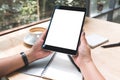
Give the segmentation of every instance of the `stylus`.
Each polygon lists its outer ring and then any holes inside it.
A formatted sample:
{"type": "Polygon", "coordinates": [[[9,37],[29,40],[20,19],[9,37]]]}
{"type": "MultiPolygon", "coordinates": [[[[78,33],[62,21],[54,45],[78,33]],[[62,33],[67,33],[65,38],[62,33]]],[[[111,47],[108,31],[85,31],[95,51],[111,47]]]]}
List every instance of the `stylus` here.
{"type": "Polygon", "coordinates": [[[105,45],[101,46],[104,48],[116,47],[120,46],[120,42],[118,43],[117,43],[105,45]]]}
{"type": "Polygon", "coordinates": [[[69,58],[73,64],[77,69],[77,70],[81,72],[79,68],[74,62],[71,56],[69,54],[68,56],[69,58]]]}

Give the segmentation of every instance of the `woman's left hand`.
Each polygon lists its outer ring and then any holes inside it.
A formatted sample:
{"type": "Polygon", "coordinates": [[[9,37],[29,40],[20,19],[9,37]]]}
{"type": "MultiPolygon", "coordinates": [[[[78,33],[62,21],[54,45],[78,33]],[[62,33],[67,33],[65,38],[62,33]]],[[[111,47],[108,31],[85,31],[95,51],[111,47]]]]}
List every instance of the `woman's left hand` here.
{"type": "Polygon", "coordinates": [[[43,33],[41,36],[32,47],[28,52],[27,50],[27,55],[29,63],[30,63],[38,59],[40,59],[46,57],[52,53],[51,51],[43,49],[42,47],[43,41],[44,43],[44,40],[47,30],[44,32],[43,33]]]}

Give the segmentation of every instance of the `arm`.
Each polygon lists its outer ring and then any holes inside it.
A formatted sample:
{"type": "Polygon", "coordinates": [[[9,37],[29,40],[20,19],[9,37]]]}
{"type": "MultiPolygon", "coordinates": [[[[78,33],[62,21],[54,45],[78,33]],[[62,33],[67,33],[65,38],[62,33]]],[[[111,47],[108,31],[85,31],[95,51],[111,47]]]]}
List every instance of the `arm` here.
{"type": "MultiPolygon", "coordinates": [[[[25,65],[22,58],[20,54],[17,54],[9,57],[3,58],[0,59],[0,77],[4,76],[22,67],[25,65]]],[[[41,48],[46,32],[44,32],[40,39],[39,39],[31,49],[25,52],[26,55],[29,63],[30,63],[38,59],[43,58],[47,56],[52,52],[44,50],[41,48]]]]}
{"type": "MultiPolygon", "coordinates": [[[[24,63],[20,54],[16,54],[16,55],[4,58],[1,58],[0,61],[0,77],[4,76],[20,68],[24,66],[24,63]]],[[[26,53],[26,52],[25,51],[25,53],[26,53]]]]}
{"type": "Polygon", "coordinates": [[[82,33],[81,39],[81,43],[78,50],[78,54],[75,56],[73,58],[74,61],[81,70],[82,73],[85,79],[86,80],[105,80],[101,73],[99,72],[94,63],[92,60],[91,56],[91,52],[89,47],[85,38],[85,33],[82,33]]]}

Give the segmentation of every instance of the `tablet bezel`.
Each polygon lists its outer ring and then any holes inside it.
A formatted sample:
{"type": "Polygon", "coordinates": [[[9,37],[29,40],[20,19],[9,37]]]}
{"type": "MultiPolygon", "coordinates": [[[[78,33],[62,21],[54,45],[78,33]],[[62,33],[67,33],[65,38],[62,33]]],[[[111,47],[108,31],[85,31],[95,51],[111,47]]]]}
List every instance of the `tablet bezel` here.
{"type": "Polygon", "coordinates": [[[43,49],[52,50],[53,51],[60,52],[68,54],[75,55],[77,54],[78,47],[80,42],[80,37],[82,32],[83,26],[85,19],[86,12],[86,8],[75,7],[63,6],[55,6],[53,13],[51,18],[50,23],[48,27],[48,29],[46,34],[45,39],[42,46],[43,49]],[[53,46],[45,44],[45,43],[47,36],[48,33],[51,25],[52,19],[54,15],[55,9],[60,9],[67,10],[80,11],[85,12],[82,23],[81,27],[81,31],[80,32],[77,46],[76,50],[73,50],[59,47],[55,46],[53,46]]]}

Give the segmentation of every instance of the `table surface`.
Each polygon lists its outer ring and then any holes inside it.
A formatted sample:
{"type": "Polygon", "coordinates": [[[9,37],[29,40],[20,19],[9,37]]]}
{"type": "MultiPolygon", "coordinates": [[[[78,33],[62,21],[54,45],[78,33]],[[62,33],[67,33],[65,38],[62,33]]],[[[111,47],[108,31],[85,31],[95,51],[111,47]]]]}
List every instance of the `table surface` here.
{"type": "MultiPolygon", "coordinates": [[[[120,62],[119,64],[120,58],[120,47],[107,48],[103,48],[100,46],[97,47],[93,49],[91,49],[91,53],[93,60],[97,67],[99,71],[103,74],[106,79],[107,80],[119,80],[120,78],[120,62]]],[[[86,36],[93,34],[97,34],[105,37],[109,39],[109,42],[108,42],[104,44],[108,44],[113,43],[120,42],[120,36],[119,38],[120,32],[120,24],[109,22],[101,20],[90,18],[86,18],[84,28],[84,30],[86,34],[86,36]]],[[[8,75],[9,79],[12,80],[21,80],[22,77],[25,80],[38,80],[42,79],[40,77],[32,76],[24,74],[17,72],[13,72],[12,74],[8,75]]],[[[24,43],[17,45],[19,46],[14,46],[13,48],[6,50],[5,50],[2,48],[6,54],[0,54],[0,57],[5,57],[7,53],[7,57],[9,55],[13,55],[12,53],[17,53],[21,52],[22,49],[23,51],[28,49],[30,48],[24,47],[26,46],[22,44],[24,43]],[[11,53],[9,53],[10,51],[11,53]]],[[[2,38],[5,37],[7,36],[2,36],[2,38]]]]}

